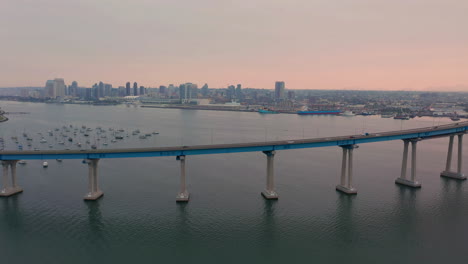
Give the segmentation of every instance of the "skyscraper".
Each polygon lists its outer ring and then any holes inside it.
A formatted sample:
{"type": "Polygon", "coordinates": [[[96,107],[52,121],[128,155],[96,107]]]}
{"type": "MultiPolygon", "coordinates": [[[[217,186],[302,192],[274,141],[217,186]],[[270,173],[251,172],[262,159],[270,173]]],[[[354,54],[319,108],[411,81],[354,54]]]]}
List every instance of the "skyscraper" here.
{"type": "Polygon", "coordinates": [[[97,98],[100,98],[105,96],[104,88],[104,84],[101,80],[101,82],[99,82],[98,87],[98,94],[97,98]]]}
{"type": "Polygon", "coordinates": [[[208,85],[206,82],[201,89],[201,92],[203,96],[207,96],[208,94],[208,85]]]}
{"type": "Polygon", "coordinates": [[[145,94],[145,90],[144,86],[140,86],[140,90],[139,94],[141,95],[145,95],[146,93],[145,94]]]}
{"type": "Polygon", "coordinates": [[[179,87],[179,96],[182,104],[183,103],[187,103],[190,101],[191,97],[191,88],[192,84],[191,83],[187,83],[185,84],[181,84],[179,87]]]}
{"type": "Polygon", "coordinates": [[[126,93],[125,92],[126,96],[130,96],[131,94],[131,84],[132,83],[128,82],[126,84],[126,91],[125,89],[126,93]]]}
{"type": "Polygon", "coordinates": [[[78,90],[78,83],[75,81],[73,81],[69,88],[69,95],[74,97],[77,96],[78,90]]]}
{"type": "Polygon", "coordinates": [[[44,97],[49,98],[54,98],[54,81],[52,80],[47,80],[46,83],[44,91],[44,97]]]}
{"type": "Polygon", "coordinates": [[[138,95],[138,86],[137,82],[134,82],[133,87],[133,95],[136,96],[138,95]]]}
{"type": "Polygon", "coordinates": [[[285,99],[285,82],[283,81],[277,81],[275,84],[275,100],[281,100],[285,99]]]}
{"type": "Polygon", "coordinates": [[[243,98],[242,89],[242,88],[241,84],[237,84],[236,91],[236,97],[239,103],[243,98]]]}
{"type": "Polygon", "coordinates": [[[56,79],[47,81],[45,87],[45,97],[56,99],[57,98],[64,98],[65,96],[66,87],[64,81],[64,79],[60,78],[56,78],[56,79]]]}

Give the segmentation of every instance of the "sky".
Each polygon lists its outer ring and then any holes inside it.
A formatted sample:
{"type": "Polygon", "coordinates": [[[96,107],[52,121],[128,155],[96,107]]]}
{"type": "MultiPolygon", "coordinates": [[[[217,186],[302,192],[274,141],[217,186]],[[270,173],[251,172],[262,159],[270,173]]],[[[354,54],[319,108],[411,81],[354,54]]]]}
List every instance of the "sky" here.
{"type": "Polygon", "coordinates": [[[468,90],[468,0],[462,0],[210,0],[0,0],[0,87],[27,86],[43,86],[47,79],[62,78],[69,84],[75,79],[80,86],[88,87],[101,80],[116,87],[123,85],[128,81],[151,87],[189,82],[216,88],[239,83],[244,87],[273,88],[275,81],[285,81],[288,89],[361,89],[384,90],[468,90]]]}

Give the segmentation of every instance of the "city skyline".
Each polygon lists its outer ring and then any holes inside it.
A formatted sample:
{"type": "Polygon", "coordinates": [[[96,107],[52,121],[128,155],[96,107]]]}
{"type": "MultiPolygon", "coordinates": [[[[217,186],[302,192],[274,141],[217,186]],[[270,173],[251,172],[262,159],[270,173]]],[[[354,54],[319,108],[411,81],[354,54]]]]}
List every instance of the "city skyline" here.
{"type": "Polygon", "coordinates": [[[265,88],[272,89],[275,79],[284,80],[290,89],[422,90],[452,90],[463,91],[468,89],[468,33],[462,28],[468,21],[463,11],[468,7],[468,2],[460,0],[388,1],[357,0],[338,3],[322,0],[312,1],[298,0],[289,2],[261,0],[231,3],[211,0],[182,3],[164,0],[156,1],[74,1],[47,0],[39,2],[7,1],[0,11],[0,40],[3,44],[2,64],[0,68],[0,87],[42,86],[44,80],[59,77],[68,80],[78,80],[83,86],[90,87],[98,80],[122,86],[129,80],[136,80],[145,87],[163,84],[192,82],[201,84],[209,83],[211,87],[226,87],[231,84],[241,83],[246,87],[265,88]]]}

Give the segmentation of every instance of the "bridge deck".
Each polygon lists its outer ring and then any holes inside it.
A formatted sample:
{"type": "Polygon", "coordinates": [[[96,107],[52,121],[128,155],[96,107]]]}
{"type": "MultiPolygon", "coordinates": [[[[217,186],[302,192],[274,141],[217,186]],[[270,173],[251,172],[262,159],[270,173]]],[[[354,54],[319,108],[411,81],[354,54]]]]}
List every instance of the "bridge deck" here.
{"type": "Polygon", "coordinates": [[[196,155],[216,154],[246,152],[281,150],[307,148],[338,146],[368,143],[395,140],[418,138],[425,139],[447,136],[458,133],[466,133],[468,130],[468,122],[460,122],[451,124],[415,129],[374,133],[366,135],[353,135],[333,137],[275,141],[261,142],[241,143],[206,145],[164,147],[138,148],[114,149],[107,149],[57,150],[29,151],[0,151],[0,160],[22,160],[45,159],[84,159],[107,158],[126,158],[149,157],[165,156],[196,155]]]}

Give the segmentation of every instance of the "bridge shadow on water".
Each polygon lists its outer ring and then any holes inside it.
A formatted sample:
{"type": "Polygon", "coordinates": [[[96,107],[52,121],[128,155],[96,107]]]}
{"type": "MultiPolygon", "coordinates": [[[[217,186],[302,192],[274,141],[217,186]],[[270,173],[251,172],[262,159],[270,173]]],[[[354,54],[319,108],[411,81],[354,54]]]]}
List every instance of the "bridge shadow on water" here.
{"type": "Polygon", "coordinates": [[[20,211],[19,205],[19,201],[21,194],[18,194],[11,197],[0,197],[0,202],[2,206],[3,209],[1,214],[3,219],[3,222],[7,223],[8,228],[11,230],[18,228],[22,226],[23,218],[20,211]]]}
{"type": "Polygon", "coordinates": [[[88,227],[87,229],[89,233],[89,237],[94,241],[94,244],[98,244],[105,245],[105,234],[106,228],[103,222],[100,206],[101,201],[84,201],[87,208],[88,220],[88,227]]]}

